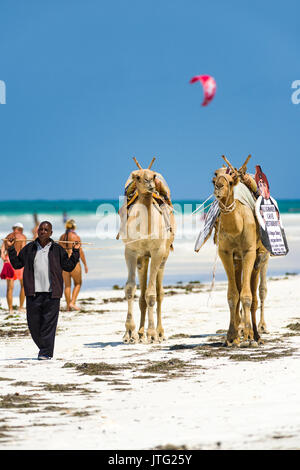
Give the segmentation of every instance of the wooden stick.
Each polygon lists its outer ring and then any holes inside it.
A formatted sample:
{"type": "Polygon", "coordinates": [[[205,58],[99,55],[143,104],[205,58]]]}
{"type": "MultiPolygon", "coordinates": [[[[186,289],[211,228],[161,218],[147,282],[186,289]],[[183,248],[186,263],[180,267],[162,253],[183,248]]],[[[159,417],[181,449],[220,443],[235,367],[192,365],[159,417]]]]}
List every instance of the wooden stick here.
{"type": "Polygon", "coordinates": [[[110,248],[98,247],[87,247],[86,250],[106,250],[110,248]]]}
{"type": "Polygon", "coordinates": [[[223,154],[222,157],[226,163],[229,168],[230,168],[233,173],[237,174],[236,170],[235,170],[227,159],[223,154]]]}
{"type": "MultiPolygon", "coordinates": [[[[77,241],[59,240],[54,240],[54,242],[59,243],[77,243],[77,241]]],[[[94,245],[94,243],[88,242],[84,242],[78,241],[78,243],[80,243],[82,245],[94,245]]]]}
{"type": "Polygon", "coordinates": [[[247,165],[251,157],[251,154],[249,154],[246,160],[239,170],[239,172],[243,171],[241,172],[245,173],[247,169],[247,165]]]}
{"type": "Polygon", "coordinates": [[[141,169],[143,168],[141,166],[135,157],[133,157],[133,159],[140,170],[141,169]]]}
{"type": "MultiPolygon", "coordinates": [[[[67,241],[61,240],[53,240],[54,242],[59,243],[76,243],[80,243],[82,245],[94,245],[94,243],[77,241],[71,241],[65,240],[67,241]]],[[[17,241],[22,242],[26,241],[27,242],[34,241],[37,239],[28,239],[24,240],[20,239],[15,239],[15,243],[17,241]]],[[[3,241],[12,241],[6,238],[4,239],[1,240],[3,241]]]]}
{"type": "Polygon", "coordinates": [[[153,164],[156,159],[154,156],[149,166],[148,165],[148,169],[152,169],[151,168],[153,164]]]}

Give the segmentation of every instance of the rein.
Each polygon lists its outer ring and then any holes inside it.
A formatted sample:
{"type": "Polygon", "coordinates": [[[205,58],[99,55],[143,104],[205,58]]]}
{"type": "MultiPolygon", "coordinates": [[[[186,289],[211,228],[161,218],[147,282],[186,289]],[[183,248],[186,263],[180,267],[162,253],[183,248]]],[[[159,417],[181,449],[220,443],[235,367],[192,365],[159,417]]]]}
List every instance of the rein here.
{"type": "MultiPolygon", "coordinates": [[[[230,192],[228,192],[228,193],[225,204],[223,203],[219,200],[218,202],[220,211],[225,215],[230,213],[234,211],[236,207],[236,203],[235,199],[231,204],[227,205],[230,194],[230,192]]],[[[228,189],[230,187],[229,180],[227,174],[226,174],[219,175],[216,182],[216,184],[219,178],[223,178],[227,181],[228,185],[228,189]]]]}
{"type": "MultiPolygon", "coordinates": [[[[227,206],[220,201],[219,202],[219,207],[221,212],[226,215],[234,211],[236,207],[236,202],[235,200],[228,206],[227,206]]],[[[227,204],[227,201],[226,202],[227,204]]]]}

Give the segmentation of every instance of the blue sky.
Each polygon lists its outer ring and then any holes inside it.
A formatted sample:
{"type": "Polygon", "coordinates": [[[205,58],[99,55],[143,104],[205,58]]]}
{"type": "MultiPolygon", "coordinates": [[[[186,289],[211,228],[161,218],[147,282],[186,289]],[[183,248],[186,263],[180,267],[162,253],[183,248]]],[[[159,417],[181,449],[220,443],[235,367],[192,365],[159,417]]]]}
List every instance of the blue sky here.
{"type": "Polygon", "coordinates": [[[0,105],[0,151],[2,163],[1,199],[75,199],[118,198],[129,172],[135,169],[133,155],[146,167],[154,154],[158,158],[153,168],[164,175],[175,199],[202,199],[212,192],[211,178],[213,171],[221,165],[221,155],[225,154],[235,166],[239,166],[250,152],[253,156],[249,169],[253,170],[255,164],[260,164],[269,178],[271,193],[275,198],[299,198],[300,105],[291,104],[292,82],[300,78],[299,44],[300,40],[299,24],[300,4],[295,1],[278,2],[267,1],[133,0],[102,1],[98,0],[0,0],[0,79],[6,83],[6,105],[0,105]],[[199,74],[209,74],[215,77],[218,89],[215,99],[208,107],[201,107],[203,95],[200,84],[189,85],[189,78],[199,74]]]}

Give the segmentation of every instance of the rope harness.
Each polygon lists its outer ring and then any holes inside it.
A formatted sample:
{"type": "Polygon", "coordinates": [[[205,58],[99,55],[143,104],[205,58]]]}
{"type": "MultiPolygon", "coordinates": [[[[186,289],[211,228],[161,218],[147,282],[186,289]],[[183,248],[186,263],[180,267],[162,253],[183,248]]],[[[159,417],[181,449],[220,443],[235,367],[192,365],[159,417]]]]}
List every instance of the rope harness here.
{"type": "MultiPolygon", "coordinates": [[[[234,199],[233,202],[229,205],[227,205],[230,194],[230,191],[228,191],[228,193],[225,204],[223,203],[219,200],[219,207],[221,212],[226,215],[234,211],[236,207],[236,202],[234,199]]],[[[223,175],[219,175],[216,180],[215,185],[217,184],[220,178],[224,178],[226,181],[228,185],[228,188],[230,188],[230,183],[229,178],[227,174],[221,174],[223,175]]]]}

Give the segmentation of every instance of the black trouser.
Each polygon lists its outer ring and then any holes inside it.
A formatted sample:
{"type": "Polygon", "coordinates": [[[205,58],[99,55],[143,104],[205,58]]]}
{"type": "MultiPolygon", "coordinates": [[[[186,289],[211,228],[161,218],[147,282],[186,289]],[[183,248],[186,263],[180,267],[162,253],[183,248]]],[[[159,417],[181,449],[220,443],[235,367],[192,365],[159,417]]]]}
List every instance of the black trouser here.
{"type": "Polygon", "coordinates": [[[39,355],[46,355],[52,357],[53,355],[55,336],[58,318],[60,303],[60,298],[51,298],[51,293],[46,292],[36,293],[36,296],[30,296],[26,297],[27,320],[29,329],[32,337],[39,349],[39,355]]]}

